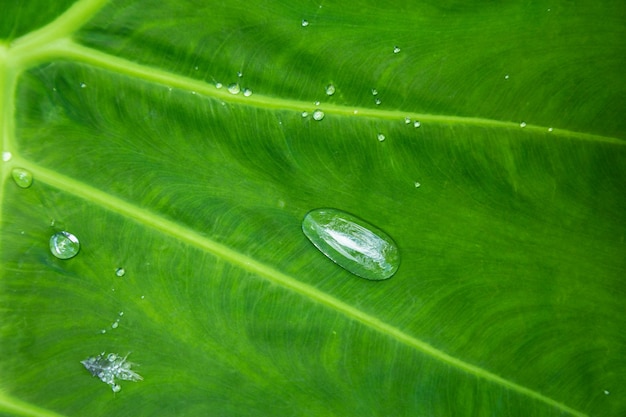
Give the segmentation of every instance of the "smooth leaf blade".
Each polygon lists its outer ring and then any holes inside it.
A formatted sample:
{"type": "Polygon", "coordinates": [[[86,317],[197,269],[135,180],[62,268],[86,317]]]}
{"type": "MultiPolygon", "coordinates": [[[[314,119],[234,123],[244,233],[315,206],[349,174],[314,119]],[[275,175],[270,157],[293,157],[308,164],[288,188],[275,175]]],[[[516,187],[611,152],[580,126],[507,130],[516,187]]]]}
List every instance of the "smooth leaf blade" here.
{"type": "MultiPolygon", "coordinates": [[[[300,25],[308,9],[275,2],[272,7],[233,4],[196,9],[190,4],[112,3],[69,40],[54,24],[32,38],[32,47],[7,48],[4,77],[5,147],[13,157],[3,165],[2,258],[2,373],[5,393],[33,405],[68,415],[199,415],[620,415],[626,406],[618,391],[624,375],[623,292],[626,157],[619,94],[624,88],[612,58],[590,66],[562,69],[561,76],[575,70],[596,101],[570,100],[557,83],[545,82],[528,94],[517,87],[499,93],[492,86],[514,80],[491,76],[510,63],[505,56],[492,62],[492,35],[511,26],[511,53],[521,53],[527,39],[537,40],[546,22],[538,18],[529,31],[521,30],[540,9],[517,14],[521,5],[473,10],[424,6],[430,13],[397,13],[364,3],[360,13],[315,6],[307,27],[300,25]],[[370,220],[395,239],[403,255],[401,268],[385,283],[363,282],[318,254],[299,230],[303,216],[315,207],[334,207],[370,220]],[[104,351],[131,355],[144,381],[124,384],[118,395],[83,369],[79,361],[104,351]],[[68,229],[81,239],[81,253],[67,262],[53,258],[46,246],[51,233],[68,229]],[[34,173],[33,186],[22,190],[9,175],[15,166],[34,173]],[[238,82],[253,89],[252,97],[234,96],[212,82],[238,82]],[[458,46],[460,29],[476,24],[468,38],[483,42],[484,49],[458,46]],[[594,87],[590,74],[621,81],[611,89],[594,87]],[[319,122],[300,114],[314,110],[318,98],[327,116],[319,122]],[[485,61],[486,69],[467,80],[466,64],[485,61]],[[438,56],[427,39],[442,29],[456,28],[437,38],[438,56]],[[411,81],[418,74],[431,81],[429,90],[411,81]],[[554,101],[540,112],[535,105],[551,94],[554,101]],[[526,128],[516,122],[520,108],[529,116],[526,128]],[[334,96],[325,96],[324,88],[330,81],[338,88],[334,96]],[[434,65],[453,58],[463,63],[457,66],[434,65]],[[128,271],[122,278],[114,274],[119,266],[128,271]],[[485,18],[500,12],[501,22],[485,18]]],[[[523,65],[526,83],[553,67],[538,55],[523,65]]],[[[599,36],[613,53],[624,47],[612,36],[620,30],[609,17],[599,36]]],[[[563,8],[555,33],[569,30],[578,20],[563,8]]],[[[86,1],[72,9],[74,24],[96,8],[86,1]]],[[[562,60],[572,56],[566,40],[550,37],[562,60]]],[[[2,399],[5,410],[21,404],[2,399]]]]}

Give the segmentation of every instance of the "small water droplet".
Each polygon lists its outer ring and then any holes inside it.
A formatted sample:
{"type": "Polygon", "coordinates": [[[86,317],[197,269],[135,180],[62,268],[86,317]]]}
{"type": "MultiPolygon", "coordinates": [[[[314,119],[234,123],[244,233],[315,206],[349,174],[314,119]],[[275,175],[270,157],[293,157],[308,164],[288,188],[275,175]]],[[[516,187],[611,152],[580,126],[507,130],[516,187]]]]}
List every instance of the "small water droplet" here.
{"type": "Polygon", "coordinates": [[[320,105],[320,101],[316,101],[315,100],[314,105],[319,106],[320,105]]]}
{"type": "Polygon", "coordinates": [[[553,132],[553,128],[551,127],[549,127],[548,130],[548,132],[553,132]]]}
{"type": "Polygon", "coordinates": [[[375,104],[378,105],[379,105],[383,102],[378,98],[375,99],[375,104]]]}
{"type": "Polygon", "coordinates": [[[145,296],[143,294],[140,298],[143,300],[144,298],[145,300],[145,296]]]}
{"type": "Polygon", "coordinates": [[[27,188],[31,186],[33,181],[33,176],[31,172],[25,169],[21,168],[14,168],[12,171],[12,176],[15,182],[19,187],[23,188],[27,188]]]}
{"type": "Polygon", "coordinates": [[[215,85],[215,86],[217,89],[221,89],[223,86],[224,85],[220,82],[216,82],[215,85]]]}
{"type": "Polygon", "coordinates": [[[519,126],[522,128],[523,128],[527,126],[526,122],[522,121],[519,126]]]}
{"type": "Polygon", "coordinates": [[[117,322],[116,320],[113,324],[112,322],[111,328],[115,329],[118,328],[119,324],[118,320],[117,322]]]}
{"type": "Polygon", "coordinates": [[[194,70],[197,71],[198,71],[199,67],[198,66],[194,66],[194,70]]]}
{"type": "Polygon", "coordinates": [[[122,267],[118,267],[115,272],[115,275],[118,277],[123,277],[125,274],[125,269],[122,267]]]}
{"type": "Polygon", "coordinates": [[[353,112],[353,114],[357,115],[358,114],[358,110],[355,109],[353,112]]]}
{"type": "Polygon", "coordinates": [[[313,112],[313,119],[317,121],[321,121],[325,116],[324,112],[322,110],[318,109],[313,112]]]}
{"type": "Polygon", "coordinates": [[[404,122],[405,120],[405,124],[410,124],[411,122],[411,121],[410,117],[405,117],[404,122]]]}
{"type": "Polygon", "coordinates": [[[418,188],[422,185],[418,182],[415,182],[414,184],[416,189],[417,188],[418,188]]]}
{"type": "Polygon", "coordinates": [[[243,73],[240,71],[238,71],[237,74],[238,77],[241,78],[243,77],[243,73]]]}
{"type": "Polygon", "coordinates": [[[252,90],[248,88],[244,88],[243,93],[244,96],[247,97],[251,96],[252,94],[252,90]]]}
{"type": "Polygon", "coordinates": [[[101,331],[101,334],[105,334],[106,332],[105,328],[104,330],[103,328],[101,331]]]}
{"type": "Polygon", "coordinates": [[[120,311],[119,314],[120,317],[124,315],[124,312],[122,311],[120,311]]]}
{"type": "Polygon", "coordinates": [[[509,75],[507,74],[503,77],[508,80],[509,79],[509,75]]]}
{"type": "Polygon", "coordinates": [[[2,154],[2,158],[4,162],[7,162],[11,160],[12,158],[12,153],[8,151],[4,151],[2,154]]]}
{"type": "Polygon", "coordinates": [[[413,124],[415,128],[417,128],[421,127],[421,123],[419,121],[415,121],[413,124]]]}
{"type": "Polygon", "coordinates": [[[113,384],[111,388],[114,393],[120,392],[121,390],[121,386],[118,384],[113,384]]]}
{"type": "Polygon", "coordinates": [[[381,142],[385,140],[386,138],[384,134],[382,133],[378,133],[377,135],[377,139],[381,142]]]}
{"type": "Polygon", "coordinates": [[[400,52],[402,50],[397,46],[395,46],[393,50],[393,53],[396,54],[400,52]]]}
{"type": "Polygon", "coordinates": [[[330,85],[326,86],[325,91],[328,96],[332,96],[335,92],[336,90],[334,86],[335,85],[329,84],[330,85]]]}
{"type": "Polygon", "coordinates": [[[371,89],[372,96],[373,94],[374,96],[378,95],[378,93],[377,89],[373,88],[374,89],[371,89]]]}
{"type": "Polygon", "coordinates": [[[307,27],[309,24],[308,20],[304,19],[302,19],[301,24],[302,27],[307,27]]]}
{"type": "Polygon", "coordinates": [[[302,224],[302,230],[309,240],[326,256],[343,268],[356,275],[369,280],[382,280],[387,279],[394,275],[400,264],[399,250],[394,242],[387,234],[370,224],[345,212],[335,209],[324,208],[310,211],[304,218],[302,224]]]}
{"type": "Polygon", "coordinates": [[[605,390],[602,392],[606,395],[609,395],[610,393],[610,391],[606,390],[605,390]]]}
{"type": "Polygon", "coordinates": [[[192,96],[193,95],[196,95],[197,94],[196,91],[191,91],[192,96]]]}
{"type": "Polygon", "coordinates": [[[86,88],[87,84],[83,82],[81,82],[80,85],[81,88],[86,88]]]}
{"type": "Polygon", "coordinates": [[[241,89],[238,83],[233,83],[228,86],[228,91],[232,94],[236,95],[237,94],[241,91],[241,89]]]}
{"type": "Polygon", "coordinates": [[[307,111],[303,111],[301,114],[302,117],[305,118],[309,116],[307,115],[309,115],[307,111]]]}
{"type": "Polygon", "coordinates": [[[65,231],[61,231],[52,235],[49,242],[51,253],[56,257],[60,259],[69,259],[77,255],[80,249],[80,244],[78,238],[74,235],[65,231]]]}

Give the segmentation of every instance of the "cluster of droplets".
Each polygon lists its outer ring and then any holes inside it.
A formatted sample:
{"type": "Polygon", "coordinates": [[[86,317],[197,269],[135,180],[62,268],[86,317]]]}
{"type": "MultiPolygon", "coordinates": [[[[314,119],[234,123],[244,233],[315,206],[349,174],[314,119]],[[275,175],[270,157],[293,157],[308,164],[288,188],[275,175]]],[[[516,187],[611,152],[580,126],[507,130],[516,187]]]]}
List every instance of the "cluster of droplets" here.
{"type": "Polygon", "coordinates": [[[115,380],[138,381],[143,380],[142,376],[131,370],[133,363],[126,361],[128,355],[122,357],[114,353],[107,354],[103,352],[97,356],[84,359],[81,363],[93,376],[97,377],[103,382],[111,386],[112,392],[119,392],[122,388],[115,380]]]}
{"type": "MultiPolygon", "coordinates": [[[[241,93],[244,97],[250,97],[253,93],[251,89],[247,87],[242,87],[239,82],[231,82],[226,88],[229,93],[233,95],[237,95],[241,93]]],[[[220,82],[215,82],[215,89],[221,89],[225,86],[220,82]]],[[[237,78],[243,78],[243,74],[240,70],[237,74],[237,78]]]]}

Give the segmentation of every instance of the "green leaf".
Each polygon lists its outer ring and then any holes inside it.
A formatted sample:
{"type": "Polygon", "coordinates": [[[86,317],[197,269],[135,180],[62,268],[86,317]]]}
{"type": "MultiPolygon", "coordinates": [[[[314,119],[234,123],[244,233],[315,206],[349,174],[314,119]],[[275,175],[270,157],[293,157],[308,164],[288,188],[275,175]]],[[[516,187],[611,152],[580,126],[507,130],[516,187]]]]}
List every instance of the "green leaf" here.
{"type": "Polygon", "coordinates": [[[626,50],[623,2],[516,1],[496,2],[358,0],[347,5],[339,2],[143,0],[49,2],[32,0],[9,6],[0,28],[0,110],[3,140],[0,259],[0,414],[39,416],[626,416],[626,291],[626,195],[626,50]],[[348,213],[388,235],[398,245],[401,266],[390,280],[368,282],[329,260],[301,232],[305,214],[321,207],[348,213]],[[81,241],[77,256],[60,260],[50,252],[49,237],[65,230],[81,241]],[[116,375],[119,392],[100,380],[94,366],[116,375]],[[120,380],[123,358],[143,380],[120,380]],[[101,354],[117,354],[118,371],[111,371],[101,354]],[[311,116],[317,108],[325,114],[320,121],[311,116]]]}

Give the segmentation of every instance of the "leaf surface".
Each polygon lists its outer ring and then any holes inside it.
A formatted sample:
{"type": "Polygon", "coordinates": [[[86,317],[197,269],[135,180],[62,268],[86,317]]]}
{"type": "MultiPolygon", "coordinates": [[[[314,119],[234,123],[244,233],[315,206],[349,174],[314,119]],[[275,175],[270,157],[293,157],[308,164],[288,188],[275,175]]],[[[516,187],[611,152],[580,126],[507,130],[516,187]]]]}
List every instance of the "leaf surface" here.
{"type": "Polygon", "coordinates": [[[120,1],[82,0],[73,4],[24,1],[0,27],[0,111],[3,129],[0,306],[0,413],[33,416],[199,416],[625,416],[626,329],[624,276],[626,272],[626,154],[625,9],[620,1],[575,5],[570,2],[425,2],[359,1],[350,7],[326,2],[256,1],[120,1]],[[390,280],[368,281],[351,274],[321,254],[301,232],[301,221],[310,210],[327,207],[351,214],[388,234],[400,249],[400,267],[390,280]],[[143,381],[119,381],[122,391],[115,393],[80,363],[103,352],[126,356],[143,381]],[[80,253],[67,261],[54,257],[49,248],[50,235],[66,230],[80,239],[80,253]],[[15,167],[33,173],[33,184],[24,189],[12,178],[15,167]]]}

